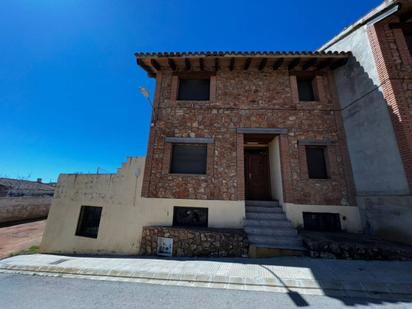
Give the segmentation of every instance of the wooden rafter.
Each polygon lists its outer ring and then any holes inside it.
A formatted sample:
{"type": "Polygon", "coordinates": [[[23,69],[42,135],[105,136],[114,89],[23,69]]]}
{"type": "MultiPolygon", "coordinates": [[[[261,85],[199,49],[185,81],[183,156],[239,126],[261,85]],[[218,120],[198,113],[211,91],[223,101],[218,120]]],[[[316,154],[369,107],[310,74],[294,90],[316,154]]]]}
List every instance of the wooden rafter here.
{"type": "Polygon", "coordinates": [[[203,58],[199,58],[199,66],[201,71],[204,71],[204,62],[203,58]]]}
{"type": "Polygon", "coordinates": [[[293,70],[300,62],[300,58],[297,58],[293,60],[289,63],[288,67],[288,70],[293,70]]]}
{"type": "Polygon", "coordinates": [[[267,58],[263,58],[260,63],[258,68],[261,72],[265,67],[267,62],[267,58]]]}
{"type": "Polygon", "coordinates": [[[218,71],[220,67],[219,63],[219,59],[217,58],[216,57],[214,63],[215,61],[215,71],[218,71]]]}
{"type": "Polygon", "coordinates": [[[229,70],[232,71],[233,71],[235,63],[235,59],[233,56],[230,61],[229,70]]]}
{"type": "Polygon", "coordinates": [[[284,60],[283,58],[280,58],[276,60],[273,64],[273,70],[275,70],[279,69],[282,64],[283,64],[284,60]]]}
{"type": "Polygon", "coordinates": [[[161,67],[159,63],[154,59],[151,59],[151,65],[158,71],[160,71],[161,67]]]}
{"type": "Polygon", "coordinates": [[[345,59],[341,59],[337,60],[330,64],[330,69],[334,70],[339,67],[345,65],[348,60],[347,58],[343,58],[345,59]]]}
{"type": "Polygon", "coordinates": [[[187,58],[185,58],[185,68],[187,71],[191,70],[191,63],[189,59],[187,58]]]}
{"type": "Polygon", "coordinates": [[[302,68],[304,71],[308,69],[317,63],[317,58],[312,58],[303,65],[302,68]]]}
{"type": "Polygon", "coordinates": [[[155,74],[150,66],[148,65],[142,60],[138,58],[136,58],[136,60],[137,64],[143,68],[149,75],[150,76],[154,76],[155,74]]]}
{"type": "Polygon", "coordinates": [[[244,70],[248,70],[249,67],[251,63],[252,58],[251,60],[250,56],[249,58],[247,58],[244,64],[244,70]]]}
{"type": "Polygon", "coordinates": [[[329,58],[327,59],[326,59],[323,61],[319,63],[316,66],[317,69],[320,70],[330,65],[332,61],[332,60],[333,59],[329,58]]]}
{"type": "Polygon", "coordinates": [[[176,71],[176,65],[173,59],[169,58],[168,60],[168,64],[170,68],[174,71],[176,71]]]}

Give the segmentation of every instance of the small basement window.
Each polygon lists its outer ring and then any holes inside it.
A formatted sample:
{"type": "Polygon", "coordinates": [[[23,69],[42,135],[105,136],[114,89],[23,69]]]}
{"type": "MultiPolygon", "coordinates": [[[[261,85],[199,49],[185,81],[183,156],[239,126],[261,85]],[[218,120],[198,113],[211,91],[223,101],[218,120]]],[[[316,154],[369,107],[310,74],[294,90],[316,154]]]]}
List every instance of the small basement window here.
{"type": "Polygon", "coordinates": [[[210,78],[206,79],[182,79],[182,77],[179,81],[178,100],[203,100],[207,101],[210,97],[210,78]]]}
{"type": "Polygon", "coordinates": [[[323,213],[303,212],[304,230],[320,231],[331,232],[336,232],[341,231],[340,215],[335,213],[323,213]]]}
{"type": "Polygon", "coordinates": [[[93,238],[97,238],[100,221],[101,217],[102,207],[86,206],[81,206],[81,207],[76,234],[78,236],[88,237],[93,238]]]}
{"type": "Polygon", "coordinates": [[[173,226],[200,227],[208,227],[208,208],[183,207],[175,206],[173,214],[173,226]]]}
{"type": "Polygon", "coordinates": [[[172,144],[172,156],[171,160],[170,173],[177,174],[207,174],[207,144],[172,144]]]}
{"type": "Polygon", "coordinates": [[[316,101],[316,99],[313,85],[314,81],[314,78],[302,77],[297,77],[297,83],[298,89],[299,101],[316,101]]]}
{"type": "Polygon", "coordinates": [[[308,171],[309,178],[316,179],[327,179],[328,177],[325,155],[325,146],[306,146],[306,155],[308,171]]]}

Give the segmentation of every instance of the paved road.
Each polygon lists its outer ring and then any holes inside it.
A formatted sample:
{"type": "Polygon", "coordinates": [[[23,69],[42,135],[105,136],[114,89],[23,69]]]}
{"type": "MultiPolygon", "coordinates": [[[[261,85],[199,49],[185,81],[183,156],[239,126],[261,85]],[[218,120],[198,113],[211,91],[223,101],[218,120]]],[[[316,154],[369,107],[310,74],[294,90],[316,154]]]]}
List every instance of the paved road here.
{"type": "Polygon", "coordinates": [[[31,247],[32,246],[40,244],[43,233],[45,226],[46,220],[17,224],[12,226],[0,227],[0,259],[10,256],[10,254],[18,252],[31,247]]]}
{"type": "Polygon", "coordinates": [[[120,282],[100,281],[91,280],[33,276],[10,274],[0,274],[0,308],[115,308],[177,308],[181,309],[188,308],[205,308],[210,309],[217,308],[221,309],[228,308],[256,308],[263,309],[304,307],[309,308],[369,308],[412,308],[412,303],[385,301],[370,299],[348,298],[334,298],[321,296],[244,291],[182,287],[120,282]]]}

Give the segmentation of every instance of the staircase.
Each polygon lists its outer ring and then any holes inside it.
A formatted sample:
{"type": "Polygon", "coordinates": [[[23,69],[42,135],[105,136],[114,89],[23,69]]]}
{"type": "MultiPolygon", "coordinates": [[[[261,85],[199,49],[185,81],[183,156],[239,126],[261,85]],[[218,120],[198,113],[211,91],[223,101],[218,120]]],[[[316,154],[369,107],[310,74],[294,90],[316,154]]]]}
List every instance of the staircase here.
{"type": "Polygon", "coordinates": [[[305,248],[303,247],[302,240],[295,229],[287,218],[282,209],[279,205],[278,201],[246,201],[246,218],[244,228],[248,236],[250,247],[250,255],[256,257],[260,256],[264,257],[279,255],[303,255],[305,248]]]}

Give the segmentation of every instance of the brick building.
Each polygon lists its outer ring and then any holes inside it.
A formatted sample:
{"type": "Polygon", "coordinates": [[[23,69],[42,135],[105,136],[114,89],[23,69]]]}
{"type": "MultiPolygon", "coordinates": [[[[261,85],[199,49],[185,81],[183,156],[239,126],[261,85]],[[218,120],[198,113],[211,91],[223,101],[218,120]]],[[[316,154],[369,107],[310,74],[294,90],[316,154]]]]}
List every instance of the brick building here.
{"type": "Polygon", "coordinates": [[[365,232],[379,235],[388,239],[412,243],[411,211],[412,201],[412,146],[412,14],[412,1],[393,1],[386,1],[367,15],[346,29],[321,48],[322,51],[350,51],[353,55],[346,65],[335,71],[335,78],[348,148],[354,179],[356,200],[361,212],[363,225],[365,232]]]}
{"type": "MultiPolygon", "coordinates": [[[[134,254],[138,252],[153,253],[153,247],[158,238],[173,234],[173,240],[183,248],[174,248],[173,254],[209,251],[202,246],[202,235],[187,239],[193,232],[170,231],[170,227],[236,229],[245,231],[253,256],[260,248],[298,252],[304,250],[296,228],[330,231],[369,232],[391,239],[412,242],[411,212],[412,159],[411,8],[410,1],[385,1],[382,5],[341,33],[316,52],[216,52],[136,53],[137,62],[156,82],[150,133],[146,158],[130,158],[115,175],[60,175],[42,246],[43,250],[49,252],[102,252],[134,254]],[[165,232],[157,226],[167,226],[165,232]]],[[[217,232],[213,236],[219,243],[214,252],[230,252],[232,246],[217,232]]],[[[229,236],[243,245],[243,236],[229,236]]]]}

